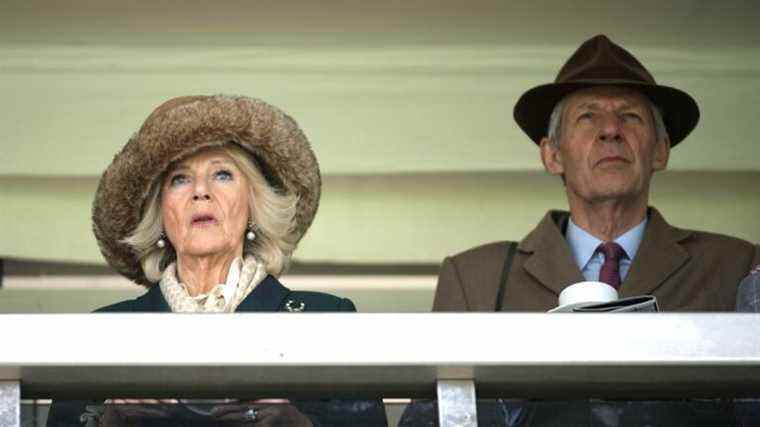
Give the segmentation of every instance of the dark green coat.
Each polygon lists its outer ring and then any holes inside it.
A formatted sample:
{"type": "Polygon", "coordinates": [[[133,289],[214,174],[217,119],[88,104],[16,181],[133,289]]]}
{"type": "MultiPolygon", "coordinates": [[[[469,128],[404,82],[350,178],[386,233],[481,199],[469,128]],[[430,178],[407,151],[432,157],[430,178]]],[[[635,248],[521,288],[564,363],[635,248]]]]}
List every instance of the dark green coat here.
{"type": "MultiPolygon", "coordinates": [[[[292,291],[284,286],[275,278],[269,275],[239,304],[236,312],[286,312],[290,311],[317,312],[353,312],[357,310],[351,300],[317,292],[292,291]]],[[[292,402],[300,411],[308,416],[316,427],[341,426],[387,426],[387,421],[382,401],[360,401],[331,399],[305,402],[292,402]]],[[[134,299],[124,301],[98,309],[97,312],[140,313],[172,312],[158,286],[153,286],[144,294],[134,299]]],[[[46,426],[66,427],[81,426],[79,418],[85,411],[85,406],[90,403],[81,401],[57,401],[51,407],[46,426]]]]}
{"type": "MultiPolygon", "coordinates": [[[[269,275],[245,298],[237,308],[236,312],[268,312],[291,311],[318,312],[353,312],[357,310],[351,300],[317,292],[292,291],[284,286],[273,276],[269,275]]],[[[170,308],[164,298],[159,286],[153,286],[146,293],[135,299],[124,301],[98,309],[97,312],[171,312],[170,308]]]]}

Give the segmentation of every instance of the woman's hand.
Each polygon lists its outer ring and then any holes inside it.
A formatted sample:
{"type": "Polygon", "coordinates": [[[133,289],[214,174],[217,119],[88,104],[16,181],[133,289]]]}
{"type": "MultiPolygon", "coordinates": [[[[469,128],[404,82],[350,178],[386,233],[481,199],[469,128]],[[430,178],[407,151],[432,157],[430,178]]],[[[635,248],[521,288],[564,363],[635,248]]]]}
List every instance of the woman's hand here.
{"type": "Polygon", "coordinates": [[[163,404],[175,405],[178,401],[175,399],[109,399],[104,402],[105,408],[101,419],[99,425],[103,426],[124,427],[140,426],[140,418],[159,419],[166,419],[170,418],[170,414],[165,410],[163,404]]]}
{"type": "Polygon", "coordinates": [[[240,426],[270,427],[281,426],[306,427],[313,427],[311,421],[286,399],[262,399],[245,404],[241,403],[218,405],[211,410],[211,414],[223,421],[232,422],[240,426]]]}

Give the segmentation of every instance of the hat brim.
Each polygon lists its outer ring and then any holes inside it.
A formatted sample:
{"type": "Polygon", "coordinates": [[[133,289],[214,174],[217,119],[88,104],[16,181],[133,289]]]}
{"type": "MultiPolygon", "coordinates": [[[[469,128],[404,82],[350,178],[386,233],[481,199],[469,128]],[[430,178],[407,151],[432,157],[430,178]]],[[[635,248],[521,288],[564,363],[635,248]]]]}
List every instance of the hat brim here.
{"type": "Polygon", "coordinates": [[[695,100],[688,94],[678,89],[666,86],[646,84],[641,82],[625,80],[584,80],[572,82],[547,84],[534,87],[523,94],[516,104],[513,111],[514,119],[525,133],[537,144],[547,135],[549,120],[554,107],[563,98],[576,90],[599,86],[614,86],[631,88],[640,92],[646,96],[662,110],[664,123],[668,133],[672,147],[683,141],[696,126],[699,120],[700,114],[699,108],[695,100]]]}
{"type": "Polygon", "coordinates": [[[235,143],[249,153],[271,186],[285,192],[298,196],[295,217],[295,236],[299,241],[312,222],[318,208],[321,189],[321,178],[317,161],[306,137],[292,118],[277,108],[257,99],[217,95],[174,98],[161,105],[148,117],[138,133],[129,140],[102,175],[93,204],[93,230],[102,254],[109,264],[120,273],[139,284],[147,286],[154,285],[145,276],[136,254],[123,240],[134,232],[143,214],[143,208],[151,187],[172,163],[206,148],[235,143]]]}

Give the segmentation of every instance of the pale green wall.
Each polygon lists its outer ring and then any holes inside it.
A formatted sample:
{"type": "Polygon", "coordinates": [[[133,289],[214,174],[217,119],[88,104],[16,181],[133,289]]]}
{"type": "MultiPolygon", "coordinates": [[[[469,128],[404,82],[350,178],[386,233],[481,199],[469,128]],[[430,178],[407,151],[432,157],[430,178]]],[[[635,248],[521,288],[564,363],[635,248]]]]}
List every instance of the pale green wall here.
{"type": "Polygon", "coordinates": [[[713,230],[760,242],[758,189],[760,185],[757,124],[760,113],[760,9],[752,2],[666,2],[647,0],[629,4],[601,0],[522,2],[503,0],[438,0],[367,2],[259,1],[231,0],[210,7],[202,0],[180,2],[145,0],[126,2],[71,0],[64,5],[41,0],[7,0],[0,3],[0,205],[0,257],[87,262],[102,262],[90,232],[90,205],[99,174],[154,107],[171,96],[200,93],[239,93],[263,98],[292,113],[310,137],[326,178],[320,214],[296,255],[303,260],[339,262],[438,262],[443,256],[486,241],[523,236],[549,208],[565,206],[559,181],[542,173],[536,149],[513,123],[511,110],[518,96],[530,86],[551,81],[562,63],[581,41],[596,33],[605,32],[641,58],[660,82],[688,90],[702,106],[702,121],[693,134],[672,153],[670,172],[655,179],[653,201],[674,224],[713,230]]]}
{"type": "MultiPolygon", "coordinates": [[[[178,95],[228,93],[259,97],[285,109],[298,120],[313,143],[325,174],[364,174],[414,172],[541,170],[533,146],[512,120],[512,108],[523,90],[550,80],[575,46],[419,46],[351,48],[231,48],[161,47],[151,48],[86,46],[0,45],[0,96],[11,101],[0,116],[4,161],[0,163],[0,175],[71,176],[94,176],[100,173],[150,112],[163,101],[178,95]]],[[[641,46],[638,51],[661,81],[691,92],[702,106],[702,122],[671,162],[672,170],[760,170],[756,141],[757,106],[760,102],[760,57],[754,49],[697,50],[685,52],[641,46]]]]}
{"type": "MultiPolygon", "coordinates": [[[[565,207],[560,179],[537,172],[412,174],[373,176],[325,176],[322,202],[315,222],[296,254],[296,258],[308,261],[391,263],[396,262],[439,262],[444,256],[487,241],[521,238],[537,223],[547,209],[565,207]]],[[[96,178],[0,178],[0,236],[0,255],[34,259],[102,262],[90,230],[90,209],[96,178]]],[[[670,172],[656,176],[653,185],[653,202],[673,224],[716,231],[760,242],[760,196],[760,172],[670,172]]]]}

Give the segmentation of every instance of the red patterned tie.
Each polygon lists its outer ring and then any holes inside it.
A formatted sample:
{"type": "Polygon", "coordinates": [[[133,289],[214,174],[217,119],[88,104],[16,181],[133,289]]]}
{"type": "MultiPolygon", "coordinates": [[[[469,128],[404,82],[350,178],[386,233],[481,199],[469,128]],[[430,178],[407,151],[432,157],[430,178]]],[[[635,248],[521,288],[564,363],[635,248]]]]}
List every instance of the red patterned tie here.
{"type": "Polygon", "coordinates": [[[618,244],[614,242],[605,242],[598,246],[597,250],[604,254],[605,259],[600,271],[599,277],[599,281],[606,283],[618,290],[621,284],[620,265],[619,261],[625,254],[624,249],[618,244]]]}

